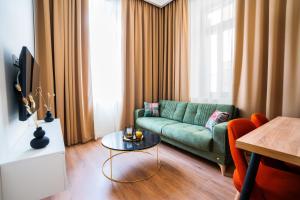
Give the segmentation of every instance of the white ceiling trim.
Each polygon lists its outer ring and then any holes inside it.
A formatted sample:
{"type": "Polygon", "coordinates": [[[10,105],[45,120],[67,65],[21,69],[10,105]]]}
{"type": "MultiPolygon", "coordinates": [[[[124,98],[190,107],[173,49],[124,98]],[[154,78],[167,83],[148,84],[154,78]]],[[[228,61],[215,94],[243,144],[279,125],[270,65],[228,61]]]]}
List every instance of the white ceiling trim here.
{"type": "Polygon", "coordinates": [[[144,1],[149,3],[160,8],[162,8],[174,0],[144,0],[144,1]]]}

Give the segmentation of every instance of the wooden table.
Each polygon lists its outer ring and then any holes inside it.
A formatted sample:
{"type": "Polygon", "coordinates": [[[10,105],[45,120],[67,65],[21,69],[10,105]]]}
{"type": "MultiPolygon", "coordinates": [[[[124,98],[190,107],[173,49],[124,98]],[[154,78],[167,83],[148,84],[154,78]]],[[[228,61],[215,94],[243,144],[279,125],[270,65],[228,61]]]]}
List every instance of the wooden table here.
{"type": "Polygon", "coordinates": [[[260,161],[260,157],[263,156],[269,157],[286,162],[300,166],[300,118],[281,117],[277,117],[269,122],[245,135],[236,141],[236,147],[248,151],[252,152],[250,161],[249,165],[241,193],[241,200],[249,199],[254,183],[260,161]]]}

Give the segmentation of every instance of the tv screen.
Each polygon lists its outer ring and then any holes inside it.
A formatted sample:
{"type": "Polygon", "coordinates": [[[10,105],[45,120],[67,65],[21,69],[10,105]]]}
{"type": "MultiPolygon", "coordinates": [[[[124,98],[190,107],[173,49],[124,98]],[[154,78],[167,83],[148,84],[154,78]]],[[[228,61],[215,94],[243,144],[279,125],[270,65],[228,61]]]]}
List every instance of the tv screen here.
{"type": "Polygon", "coordinates": [[[31,113],[28,112],[28,110],[24,104],[25,103],[20,103],[19,108],[19,120],[24,121],[28,119],[39,107],[39,96],[36,95],[37,88],[40,87],[39,70],[39,66],[30,52],[27,47],[22,47],[22,49],[19,58],[19,66],[20,72],[19,77],[18,77],[22,92],[22,96],[26,98],[29,102],[29,96],[33,97],[33,98],[35,102],[35,109],[31,109],[31,113]]]}

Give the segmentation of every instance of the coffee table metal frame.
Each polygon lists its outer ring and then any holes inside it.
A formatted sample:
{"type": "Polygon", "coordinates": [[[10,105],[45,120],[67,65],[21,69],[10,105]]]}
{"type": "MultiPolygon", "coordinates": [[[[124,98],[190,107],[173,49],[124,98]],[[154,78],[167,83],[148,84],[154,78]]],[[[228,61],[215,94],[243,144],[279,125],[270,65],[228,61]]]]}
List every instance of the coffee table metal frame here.
{"type": "Polygon", "coordinates": [[[103,147],[109,150],[109,158],[106,159],[102,165],[102,172],[105,177],[114,182],[121,183],[134,183],[147,180],[148,179],[149,179],[157,174],[161,167],[161,162],[159,158],[159,150],[158,146],[160,143],[160,142],[152,147],[141,150],[126,150],[128,151],[123,150],[119,150],[111,149],[105,146],[101,143],[103,147]],[[133,180],[118,180],[114,178],[113,177],[113,158],[126,153],[144,153],[150,155],[154,157],[155,155],[145,150],[155,149],[153,148],[156,148],[156,168],[154,172],[149,175],[145,177],[133,180]],[[104,169],[105,165],[109,162],[110,162],[110,176],[105,173],[104,169]],[[113,155],[113,151],[119,152],[113,155]]]}

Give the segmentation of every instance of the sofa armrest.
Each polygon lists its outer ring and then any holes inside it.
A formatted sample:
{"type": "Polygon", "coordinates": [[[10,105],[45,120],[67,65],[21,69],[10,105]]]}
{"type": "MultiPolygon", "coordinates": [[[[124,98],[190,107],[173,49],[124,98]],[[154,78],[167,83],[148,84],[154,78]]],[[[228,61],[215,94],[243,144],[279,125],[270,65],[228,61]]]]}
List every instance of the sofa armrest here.
{"type": "Polygon", "coordinates": [[[146,110],[142,109],[136,109],[135,112],[135,119],[140,118],[138,117],[143,117],[144,115],[144,111],[146,110]]]}
{"type": "Polygon", "coordinates": [[[213,141],[213,151],[216,153],[223,154],[227,154],[229,149],[228,146],[228,145],[227,126],[228,122],[225,122],[218,124],[213,127],[213,133],[212,131],[213,141]]]}
{"type": "Polygon", "coordinates": [[[240,117],[240,113],[238,112],[240,112],[238,108],[236,107],[234,107],[233,115],[231,119],[235,119],[240,117]]]}
{"type": "Polygon", "coordinates": [[[136,120],[139,118],[144,116],[144,109],[136,109],[134,115],[134,119],[135,127],[137,127],[136,124],[136,120]]]}

